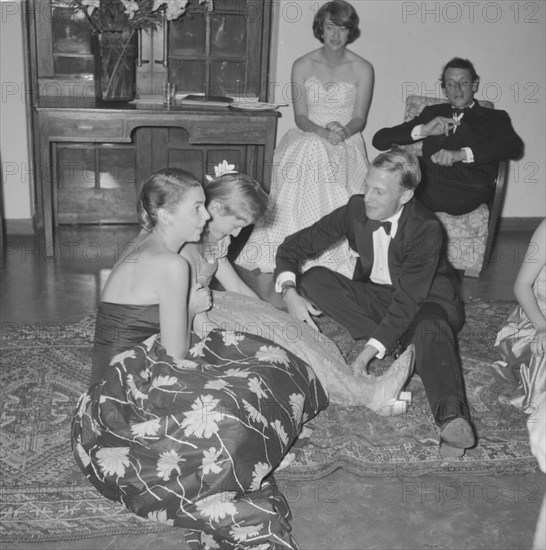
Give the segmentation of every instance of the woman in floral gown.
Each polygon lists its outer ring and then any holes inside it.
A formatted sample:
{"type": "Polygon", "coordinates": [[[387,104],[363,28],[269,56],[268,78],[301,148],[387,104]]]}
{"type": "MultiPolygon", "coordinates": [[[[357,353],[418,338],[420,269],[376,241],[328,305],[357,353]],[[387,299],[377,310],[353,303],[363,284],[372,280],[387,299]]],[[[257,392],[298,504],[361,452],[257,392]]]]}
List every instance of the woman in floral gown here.
{"type": "MultiPolygon", "coordinates": [[[[275,151],[270,198],[270,213],[258,222],[236,261],[237,264],[250,270],[258,268],[263,272],[274,271],[276,250],[285,237],[311,224],[347,202],[351,195],[361,193],[368,168],[368,161],[361,132],[365,126],[371,101],[374,81],[373,67],[369,62],[346,48],[360,36],[358,16],[352,5],[342,0],[336,0],[321,6],[314,19],[313,28],[315,37],[324,45],[296,60],[292,69],[292,96],[296,127],[288,131],[275,151]]],[[[302,272],[315,265],[322,265],[352,278],[356,257],[346,242],[335,243],[318,257],[302,265],[302,272]]]]}
{"type": "MultiPolygon", "coordinates": [[[[245,175],[230,172],[214,179],[205,185],[207,208],[211,216],[198,243],[189,242],[181,250],[181,255],[187,259],[191,269],[192,282],[208,287],[215,276],[225,291],[213,291],[212,308],[195,316],[193,330],[201,335],[216,327],[264,337],[293,353],[312,367],[329,397],[331,402],[346,406],[366,406],[382,416],[406,411],[407,401],[399,400],[399,395],[411,373],[412,359],[412,348],[381,376],[366,375],[355,379],[349,366],[333,342],[306,323],[301,322],[263,301],[239,277],[227,257],[231,236],[237,236],[243,227],[247,226],[262,215],[267,198],[257,181],[245,175]]],[[[221,166],[230,168],[225,161],[216,169],[219,174],[221,166]]],[[[409,401],[409,393],[404,393],[405,398],[409,401]]]]}
{"type": "Polygon", "coordinates": [[[304,424],[328,404],[326,394],[307,363],[265,338],[240,332],[213,330],[200,339],[189,330],[195,316],[211,307],[209,288],[191,284],[190,265],[177,251],[187,242],[198,241],[208,216],[202,186],[191,176],[179,170],[169,169],[154,173],[142,188],[138,208],[142,231],[114,267],[104,289],[97,316],[91,386],[82,397],[73,420],[72,445],[76,461],[90,482],[107,498],[123,503],[129,510],[147,519],[186,529],[186,539],[192,548],[275,548],[297,549],[289,527],[290,510],[271,476],[301,434],[304,424]]]}
{"type": "Polygon", "coordinates": [[[537,412],[537,403],[546,389],[546,218],[534,232],[514,286],[514,292],[519,303],[497,335],[495,343],[503,359],[496,363],[497,371],[513,386],[518,386],[510,401],[528,414],[532,415],[537,412]]]}

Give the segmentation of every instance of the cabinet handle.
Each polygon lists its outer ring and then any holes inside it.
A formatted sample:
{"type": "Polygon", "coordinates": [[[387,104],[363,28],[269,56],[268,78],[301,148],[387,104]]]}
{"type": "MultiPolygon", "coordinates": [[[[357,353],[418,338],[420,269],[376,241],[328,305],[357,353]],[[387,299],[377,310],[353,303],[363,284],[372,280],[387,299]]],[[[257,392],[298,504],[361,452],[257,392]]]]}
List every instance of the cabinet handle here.
{"type": "Polygon", "coordinates": [[[162,64],[164,68],[168,67],[168,58],[167,54],[168,46],[168,22],[164,16],[163,23],[163,60],[155,60],[155,63],[162,64]]]}
{"type": "Polygon", "coordinates": [[[142,51],[143,45],[142,34],[143,30],[139,28],[137,32],[138,42],[137,67],[141,67],[144,63],[149,63],[149,60],[144,60],[143,58],[142,51]]]}
{"type": "Polygon", "coordinates": [[[79,124],[78,126],[77,124],[77,129],[80,130],[93,130],[94,128],[94,126],[89,124],[79,124]]]}

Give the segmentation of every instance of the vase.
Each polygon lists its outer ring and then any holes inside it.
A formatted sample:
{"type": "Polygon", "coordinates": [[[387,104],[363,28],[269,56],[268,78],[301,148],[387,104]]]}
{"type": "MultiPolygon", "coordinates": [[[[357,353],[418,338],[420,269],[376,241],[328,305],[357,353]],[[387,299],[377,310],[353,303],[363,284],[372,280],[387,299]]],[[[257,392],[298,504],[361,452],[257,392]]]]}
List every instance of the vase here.
{"type": "Polygon", "coordinates": [[[94,73],[95,83],[95,96],[98,101],[130,101],[136,97],[136,68],[137,46],[137,34],[135,30],[129,29],[123,30],[106,30],[93,35],[93,52],[95,59],[95,69],[94,73]]]}

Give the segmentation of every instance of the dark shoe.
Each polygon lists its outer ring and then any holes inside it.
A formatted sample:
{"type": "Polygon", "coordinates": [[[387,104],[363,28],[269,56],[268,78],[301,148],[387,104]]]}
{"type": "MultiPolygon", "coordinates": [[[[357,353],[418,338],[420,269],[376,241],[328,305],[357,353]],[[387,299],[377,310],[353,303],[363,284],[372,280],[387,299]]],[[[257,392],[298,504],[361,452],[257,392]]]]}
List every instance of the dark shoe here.
{"type": "Polygon", "coordinates": [[[442,458],[458,458],[464,455],[466,449],[473,447],[476,442],[474,431],[469,421],[463,417],[457,417],[447,422],[441,430],[440,439],[439,453],[442,458]]]}

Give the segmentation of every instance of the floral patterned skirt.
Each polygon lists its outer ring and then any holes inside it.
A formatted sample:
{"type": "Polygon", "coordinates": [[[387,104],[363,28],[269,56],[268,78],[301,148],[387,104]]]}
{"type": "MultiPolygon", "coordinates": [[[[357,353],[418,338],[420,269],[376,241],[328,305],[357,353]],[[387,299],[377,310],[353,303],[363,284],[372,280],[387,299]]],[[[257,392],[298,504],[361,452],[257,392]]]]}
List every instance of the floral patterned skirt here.
{"type": "Polygon", "coordinates": [[[73,420],[72,445],[76,461],[91,483],[107,498],[121,502],[131,511],[145,518],[186,529],[186,539],[192,548],[250,549],[298,548],[290,533],[288,505],[274,483],[272,474],[287,455],[305,440],[304,424],[328,404],[326,394],[309,366],[288,351],[259,336],[231,331],[213,330],[202,340],[195,339],[187,360],[177,361],[167,355],[155,336],[115,357],[106,380],[96,384],[82,396],[73,420]]]}

